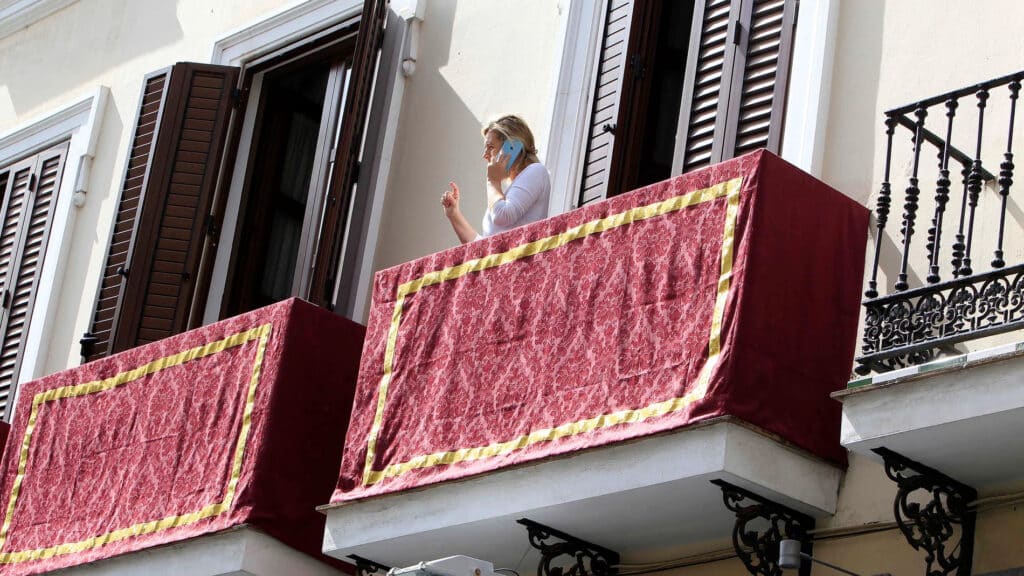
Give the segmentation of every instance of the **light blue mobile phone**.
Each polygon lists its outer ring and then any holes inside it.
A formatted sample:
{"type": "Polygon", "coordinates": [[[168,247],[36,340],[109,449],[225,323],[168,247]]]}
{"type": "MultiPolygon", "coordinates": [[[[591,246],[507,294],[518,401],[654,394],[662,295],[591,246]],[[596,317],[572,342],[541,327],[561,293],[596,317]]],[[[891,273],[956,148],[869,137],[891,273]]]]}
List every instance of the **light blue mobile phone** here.
{"type": "Polygon", "coordinates": [[[506,163],[506,171],[511,171],[511,168],[514,164],[524,149],[524,144],[519,139],[509,138],[502,144],[501,151],[508,159],[506,163]]]}

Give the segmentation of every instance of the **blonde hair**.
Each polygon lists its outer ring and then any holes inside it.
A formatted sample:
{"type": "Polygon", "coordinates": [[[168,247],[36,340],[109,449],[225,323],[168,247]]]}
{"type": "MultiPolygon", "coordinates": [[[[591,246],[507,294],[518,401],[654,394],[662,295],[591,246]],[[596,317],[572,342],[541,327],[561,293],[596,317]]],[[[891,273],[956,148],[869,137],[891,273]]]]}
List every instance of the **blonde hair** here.
{"type": "Polygon", "coordinates": [[[530,164],[539,162],[534,137],[531,130],[523,119],[515,115],[504,115],[485,124],[482,128],[482,135],[486,138],[487,134],[492,131],[496,132],[502,142],[512,138],[520,140],[524,146],[524,154],[515,162],[517,170],[521,170],[530,164]]]}

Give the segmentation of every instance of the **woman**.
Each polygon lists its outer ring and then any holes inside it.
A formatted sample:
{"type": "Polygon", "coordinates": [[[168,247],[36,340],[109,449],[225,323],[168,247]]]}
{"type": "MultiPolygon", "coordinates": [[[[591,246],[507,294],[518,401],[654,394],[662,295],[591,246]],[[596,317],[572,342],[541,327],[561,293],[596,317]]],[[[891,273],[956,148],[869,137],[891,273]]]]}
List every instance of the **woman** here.
{"type": "Polygon", "coordinates": [[[485,143],[483,158],[487,164],[486,179],[487,208],[482,223],[482,234],[478,234],[461,212],[459,205],[460,194],[458,186],[450,181],[450,188],[442,194],[441,201],[445,213],[460,241],[465,243],[502,232],[546,217],[550,192],[550,177],[545,167],[539,162],[532,132],[521,118],[513,115],[507,115],[489,123],[482,130],[485,143]],[[509,166],[509,157],[501,149],[507,141],[522,142],[522,151],[509,166]],[[509,187],[503,191],[502,184],[506,178],[512,179],[509,187]]]}

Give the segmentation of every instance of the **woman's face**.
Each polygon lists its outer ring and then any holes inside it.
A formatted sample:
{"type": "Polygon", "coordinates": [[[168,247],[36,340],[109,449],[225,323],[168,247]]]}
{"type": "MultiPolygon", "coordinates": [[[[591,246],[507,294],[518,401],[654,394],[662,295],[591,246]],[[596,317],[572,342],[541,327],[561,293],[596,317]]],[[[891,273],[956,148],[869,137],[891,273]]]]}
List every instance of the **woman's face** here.
{"type": "Polygon", "coordinates": [[[499,133],[494,130],[489,130],[485,136],[484,151],[482,156],[485,161],[489,163],[500,153],[503,142],[499,133]]]}

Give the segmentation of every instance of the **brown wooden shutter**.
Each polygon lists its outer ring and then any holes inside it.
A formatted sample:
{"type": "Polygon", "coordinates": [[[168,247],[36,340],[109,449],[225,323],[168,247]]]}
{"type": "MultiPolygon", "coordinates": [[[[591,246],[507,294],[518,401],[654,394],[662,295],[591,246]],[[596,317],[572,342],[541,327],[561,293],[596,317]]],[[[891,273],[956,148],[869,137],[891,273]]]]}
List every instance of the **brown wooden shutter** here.
{"type": "Polygon", "coordinates": [[[777,153],[780,149],[784,108],[796,15],[796,2],[784,0],[755,0],[745,2],[740,19],[742,26],[741,43],[737,51],[730,93],[730,104],[723,148],[723,159],[735,157],[763,147],[777,153]]]}
{"type": "Polygon", "coordinates": [[[108,354],[111,337],[122,297],[123,279],[128,267],[130,249],[137,222],[138,208],[141,203],[156,139],[158,123],[167,92],[166,87],[170,72],[169,68],[146,76],[143,87],[124,178],[105,265],[103,269],[90,335],[95,339],[91,352],[83,347],[86,360],[92,360],[108,354]]]}
{"type": "Polygon", "coordinates": [[[673,173],[683,173],[722,160],[721,150],[725,128],[725,120],[728,108],[728,93],[735,50],[734,39],[736,20],[733,16],[739,14],[740,0],[700,0],[695,7],[688,54],[677,138],[677,156],[673,173]]]}
{"type": "Polygon", "coordinates": [[[238,68],[192,63],[180,63],[146,77],[107,260],[104,269],[91,332],[96,339],[90,359],[173,335],[186,329],[203,239],[207,230],[207,217],[222,157],[238,74],[238,68]]]}
{"type": "MultiPolygon", "coordinates": [[[[9,301],[10,286],[14,283],[19,237],[23,213],[27,202],[36,160],[34,156],[10,166],[5,172],[2,209],[0,207],[0,301],[4,302],[9,301]]],[[[4,305],[0,311],[0,323],[6,320],[8,307],[4,305]]]]}
{"type": "Polygon", "coordinates": [[[605,18],[604,30],[585,151],[580,193],[577,205],[582,205],[605,197],[609,181],[623,84],[628,66],[627,60],[634,6],[634,0],[608,0],[605,18]]]}
{"type": "Polygon", "coordinates": [[[336,283],[348,212],[359,176],[360,156],[371,93],[376,75],[379,53],[382,43],[389,2],[385,0],[365,0],[354,52],[348,96],[344,105],[341,121],[341,133],[336,150],[333,175],[324,209],[311,280],[306,298],[317,305],[333,309],[336,283]]]}
{"type": "Polygon", "coordinates": [[[4,197],[4,203],[0,220],[0,249],[3,314],[0,320],[0,408],[6,415],[9,396],[18,379],[24,347],[51,224],[53,203],[59,188],[69,144],[64,142],[42,152],[12,167],[4,197]]]}
{"type": "Polygon", "coordinates": [[[678,134],[680,139],[673,172],[682,173],[762,148],[778,153],[780,147],[785,99],[797,5],[795,0],[703,0],[695,8],[678,134]]]}
{"type": "MultiPolygon", "coordinates": [[[[2,210],[0,210],[0,294],[4,305],[0,314],[0,326],[6,323],[9,315],[7,304],[11,301],[11,286],[16,283],[17,271],[16,264],[23,212],[29,199],[29,189],[36,157],[14,164],[6,174],[2,210]]],[[[17,379],[17,357],[0,369],[0,397],[5,415],[8,411],[7,406],[17,379]]]]}

